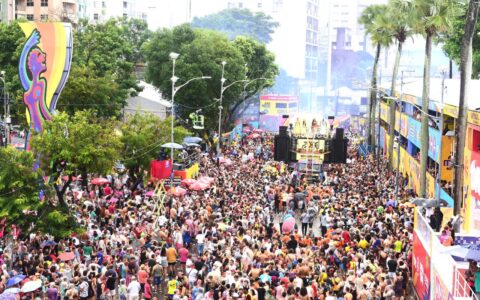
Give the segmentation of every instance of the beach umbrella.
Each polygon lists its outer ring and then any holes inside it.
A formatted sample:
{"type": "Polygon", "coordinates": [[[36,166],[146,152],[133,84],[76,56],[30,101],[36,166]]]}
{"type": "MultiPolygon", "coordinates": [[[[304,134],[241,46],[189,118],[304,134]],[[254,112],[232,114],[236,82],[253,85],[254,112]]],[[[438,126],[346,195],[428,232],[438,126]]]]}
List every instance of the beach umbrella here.
{"type": "Polygon", "coordinates": [[[109,183],[108,179],[104,178],[93,178],[95,179],[91,180],[91,184],[97,185],[101,185],[109,183]]]}
{"type": "Polygon", "coordinates": [[[247,136],[247,137],[251,139],[255,139],[260,137],[260,134],[256,133],[253,133],[247,136]]]}
{"type": "Polygon", "coordinates": [[[118,198],[114,198],[112,197],[108,202],[112,204],[113,204],[118,202],[118,198]]]}
{"type": "Polygon", "coordinates": [[[43,242],[41,245],[42,248],[47,247],[54,246],[58,244],[54,241],[50,240],[43,242]]]}
{"type": "Polygon", "coordinates": [[[197,181],[193,183],[189,186],[189,188],[190,190],[199,191],[207,189],[209,186],[207,184],[197,181]]]}
{"type": "Polygon", "coordinates": [[[150,197],[154,195],[154,191],[150,190],[152,191],[148,191],[145,195],[148,197],[150,197]]]}
{"type": "Polygon", "coordinates": [[[20,293],[20,288],[14,287],[13,288],[9,288],[4,291],[3,293],[6,294],[16,294],[20,293]]]}
{"type": "Polygon", "coordinates": [[[186,143],[199,143],[203,141],[200,137],[187,137],[185,138],[184,138],[183,142],[186,143]]]}
{"type": "Polygon", "coordinates": [[[292,217],[283,222],[282,227],[282,231],[284,234],[288,234],[292,232],[295,226],[296,222],[294,218],[292,217]]]}
{"type": "Polygon", "coordinates": [[[205,183],[209,185],[213,183],[214,182],[214,178],[205,176],[201,176],[203,177],[200,177],[197,181],[205,183]]]}
{"type": "Polygon", "coordinates": [[[183,196],[185,195],[187,191],[184,189],[180,187],[177,187],[170,189],[169,193],[175,195],[173,196],[181,197],[179,196],[183,196]]]}
{"type": "Polygon", "coordinates": [[[199,144],[195,143],[186,143],[184,144],[188,147],[201,147],[199,144]]]}
{"type": "Polygon", "coordinates": [[[175,149],[180,150],[184,148],[182,145],[175,143],[173,143],[169,142],[171,143],[166,143],[161,146],[161,147],[166,148],[171,148],[175,149]]]}
{"type": "Polygon", "coordinates": [[[15,300],[17,299],[17,295],[13,293],[7,293],[3,292],[5,293],[0,294],[0,300],[15,300]]]}
{"type": "Polygon", "coordinates": [[[181,184],[188,187],[191,184],[195,182],[196,182],[196,180],[191,178],[185,178],[187,179],[183,179],[181,182],[181,184]]]}
{"type": "Polygon", "coordinates": [[[73,260],[75,258],[75,254],[72,252],[65,252],[61,253],[58,257],[61,261],[66,261],[73,260]]]}
{"type": "Polygon", "coordinates": [[[15,276],[14,276],[8,279],[6,283],[6,287],[10,287],[15,285],[23,281],[26,277],[25,275],[20,274],[15,276]]]}
{"type": "Polygon", "coordinates": [[[33,281],[29,281],[24,284],[21,289],[21,292],[25,293],[32,292],[38,289],[42,286],[42,281],[40,280],[35,280],[33,281]]]}
{"type": "Polygon", "coordinates": [[[256,133],[261,133],[264,131],[261,129],[254,129],[253,132],[256,133]]]}

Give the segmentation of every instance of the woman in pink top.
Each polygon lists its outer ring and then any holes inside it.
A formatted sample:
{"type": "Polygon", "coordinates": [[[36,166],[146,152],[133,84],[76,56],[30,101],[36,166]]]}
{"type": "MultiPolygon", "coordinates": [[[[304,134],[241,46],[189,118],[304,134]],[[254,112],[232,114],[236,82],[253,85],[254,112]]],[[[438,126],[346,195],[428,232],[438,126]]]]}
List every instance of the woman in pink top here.
{"type": "Polygon", "coordinates": [[[182,246],[179,250],[178,255],[179,253],[179,260],[181,265],[184,272],[186,271],[186,262],[188,258],[189,254],[189,252],[186,248],[182,246]]]}
{"type": "Polygon", "coordinates": [[[138,281],[140,284],[141,288],[141,292],[144,293],[145,291],[145,286],[148,280],[149,275],[147,271],[145,269],[145,265],[141,265],[139,270],[137,274],[138,280],[138,281]]]}

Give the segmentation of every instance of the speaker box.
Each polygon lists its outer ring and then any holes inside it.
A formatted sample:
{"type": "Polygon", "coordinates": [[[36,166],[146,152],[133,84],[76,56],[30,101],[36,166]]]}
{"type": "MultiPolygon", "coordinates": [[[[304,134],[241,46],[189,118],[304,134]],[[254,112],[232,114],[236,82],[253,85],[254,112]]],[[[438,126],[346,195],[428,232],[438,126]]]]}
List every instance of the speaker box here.
{"type": "Polygon", "coordinates": [[[335,139],[343,140],[344,134],[344,128],[336,128],[335,139]]]}
{"type": "Polygon", "coordinates": [[[274,139],[274,160],[277,161],[283,161],[288,163],[289,161],[289,157],[290,137],[287,135],[284,136],[280,135],[276,135],[274,139]]]}
{"type": "Polygon", "coordinates": [[[279,129],[279,136],[288,136],[287,131],[288,127],[286,126],[280,126],[279,129]]]}

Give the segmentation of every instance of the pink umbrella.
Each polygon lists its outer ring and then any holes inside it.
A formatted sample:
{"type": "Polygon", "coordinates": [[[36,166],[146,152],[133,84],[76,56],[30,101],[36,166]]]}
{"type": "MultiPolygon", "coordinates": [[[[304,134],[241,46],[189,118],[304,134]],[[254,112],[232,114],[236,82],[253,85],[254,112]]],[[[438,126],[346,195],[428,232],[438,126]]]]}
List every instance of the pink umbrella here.
{"type": "Polygon", "coordinates": [[[75,254],[72,252],[65,252],[61,253],[58,257],[61,261],[66,261],[73,260],[75,258],[75,254]]]}
{"type": "Polygon", "coordinates": [[[254,129],[253,132],[256,133],[261,133],[264,131],[261,129],[254,129]]]}
{"type": "MultiPolygon", "coordinates": [[[[67,181],[68,181],[69,177],[70,176],[62,176],[62,180],[67,181]]],[[[76,179],[76,177],[74,176],[72,176],[72,180],[75,181],[76,179]]]]}
{"type": "Polygon", "coordinates": [[[208,184],[209,185],[213,183],[214,181],[214,179],[210,177],[204,176],[203,176],[199,178],[198,181],[204,183],[208,184]]]}
{"type": "Polygon", "coordinates": [[[112,198],[107,202],[111,203],[115,203],[119,200],[116,198],[112,198]]]}
{"type": "Polygon", "coordinates": [[[91,184],[97,185],[101,185],[109,183],[108,179],[104,178],[96,178],[91,181],[91,184]]]}
{"type": "Polygon", "coordinates": [[[285,234],[289,234],[294,229],[296,222],[294,218],[292,217],[285,220],[282,225],[282,232],[285,234]]]}
{"type": "Polygon", "coordinates": [[[244,127],[246,128],[243,128],[243,132],[246,133],[252,132],[250,131],[252,130],[248,127],[244,127]]]}
{"type": "Polygon", "coordinates": [[[149,191],[145,194],[148,198],[149,197],[153,196],[154,192],[155,191],[149,191]]]}
{"type": "Polygon", "coordinates": [[[261,135],[257,133],[253,133],[249,135],[248,138],[253,139],[259,138],[260,136],[261,135]]]}
{"type": "Polygon", "coordinates": [[[197,181],[196,182],[191,184],[189,187],[190,190],[199,191],[207,189],[209,186],[207,184],[197,181]]]}
{"type": "Polygon", "coordinates": [[[174,194],[173,195],[178,197],[183,196],[185,195],[187,191],[184,189],[180,187],[174,187],[176,188],[172,188],[169,192],[170,194],[174,194]]]}
{"type": "Polygon", "coordinates": [[[191,184],[195,182],[196,182],[196,180],[191,178],[187,178],[185,179],[184,179],[181,181],[182,185],[183,185],[187,187],[191,184]]]}

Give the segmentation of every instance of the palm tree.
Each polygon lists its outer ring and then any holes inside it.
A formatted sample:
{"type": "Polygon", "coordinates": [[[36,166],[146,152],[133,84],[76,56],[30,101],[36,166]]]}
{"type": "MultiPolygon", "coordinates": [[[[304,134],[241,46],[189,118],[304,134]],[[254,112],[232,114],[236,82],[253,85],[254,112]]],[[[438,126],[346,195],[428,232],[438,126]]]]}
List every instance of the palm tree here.
{"type": "Polygon", "coordinates": [[[406,5],[413,5],[413,10],[416,15],[416,32],[425,36],[425,55],[423,81],[422,104],[421,138],[420,159],[420,190],[419,197],[426,197],[426,177],[428,158],[429,136],[429,127],[428,123],[429,119],[428,113],[430,90],[430,71],[431,61],[432,41],[441,34],[450,31],[455,18],[461,11],[461,6],[457,0],[404,0],[406,5]]]}
{"type": "MultiPolygon", "coordinates": [[[[391,88],[391,97],[394,97],[395,93],[397,76],[398,76],[399,67],[402,54],[403,45],[407,38],[413,34],[414,16],[410,6],[404,0],[390,0],[388,4],[388,9],[387,13],[388,19],[388,23],[386,24],[393,35],[397,43],[397,51],[392,75],[391,88]]],[[[396,114],[395,113],[395,101],[390,100],[389,129],[389,133],[390,137],[388,147],[389,166],[393,167],[393,152],[395,121],[396,114]]]]}
{"type": "Polygon", "coordinates": [[[378,64],[382,47],[388,47],[392,41],[392,36],[385,25],[387,22],[387,5],[369,5],[363,12],[359,19],[359,23],[365,27],[366,34],[370,35],[371,40],[376,49],[373,68],[372,69],[372,74],[369,98],[368,123],[367,125],[368,143],[374,150],[375,146],[375,117],[377,97],[377,78],[378,64]]]}
{"type": "Polygon", "coordinates": [[[470,0],[466,16],[466,20],[461,45],[460,80],[460,93],[458,118],[455,129],[456,134],[455,164],[457,167],[455,168],[454,189],[454,215],[458,214],[460,211],[460,206],[463,196],[463,170],[462,166],[464,162],[464,152],[466,133],[467,120],[466,120],[468,97],[468,85],[472,75],[472,41],[476,26],[479,9],[479,4],[478,0],[470,0]]]}

